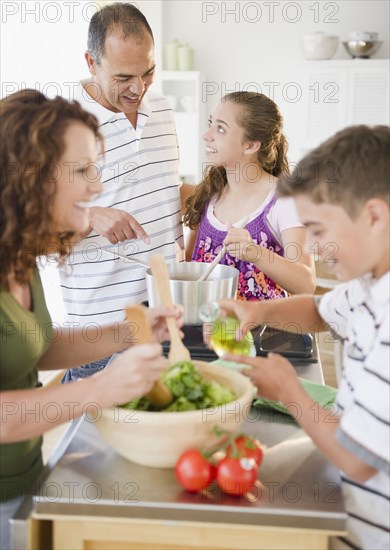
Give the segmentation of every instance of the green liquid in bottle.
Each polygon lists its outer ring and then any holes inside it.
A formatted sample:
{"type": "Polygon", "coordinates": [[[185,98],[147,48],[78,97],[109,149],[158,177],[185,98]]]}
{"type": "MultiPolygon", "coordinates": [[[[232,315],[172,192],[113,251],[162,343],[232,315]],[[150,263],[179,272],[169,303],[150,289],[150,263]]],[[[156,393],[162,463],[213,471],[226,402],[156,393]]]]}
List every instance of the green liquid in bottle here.
{"type": "Polygon", "coordinates": [[[236,339],[236,332],[239,326],[239,322],[236,318],[230,317],[214,320],[210,341],[210,345],[218,356],[221,356],[226,353],[229,353],[248,356],[252,352],[254,344],[252,335],[249,331],[244,338],[238,341],[236,339]]]}

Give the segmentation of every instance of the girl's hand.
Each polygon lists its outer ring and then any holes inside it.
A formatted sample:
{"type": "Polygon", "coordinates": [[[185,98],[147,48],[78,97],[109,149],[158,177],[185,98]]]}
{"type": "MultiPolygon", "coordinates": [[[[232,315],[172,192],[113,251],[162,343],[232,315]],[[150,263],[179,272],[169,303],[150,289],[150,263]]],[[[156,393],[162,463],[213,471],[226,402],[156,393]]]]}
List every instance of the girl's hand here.
{"type": "Polygon", "coordinates": [[[162,349],[161,345],[157,343],[149,344],[137,345],[123,352],[111,363],[104,369],[91,378],[102,383],[103,397],[99,402],[104,406],[110,406],[116,403],[122,404],[132,399],[143,396],[149,392],[152,387],[154,382],[160,377],[163,370],[168,368],[169,364],[168,360],[162,355],[162,349]]]}
{"type": "Polygon", "coordinates": [[[301,387],[294,368],[288,360],[280,355],[272,353],[269,353],[267,357],[257,357],[253,358],[231,354],[224,355],[222,359],[248,365],[253,368],[241,370],[242,373],[250,378],[258,390],[258,395],[274,401],[280,401],[285,404],[287,404],[294,400],[294,395],[296,395],[296,389],[301,387]]]}
{"type": "Polygon", "coordinates": [[[259,248],[257,244],[253,242],[252,236],[250,234],[246,229],[239,229],[234,227],[230,227],[227,233],[224,243],[226,245],[227,251],[230,255],[241,260],[254,263],[259,259],[259,248]]]}
{"type": "Polygon", "coordinates": [[[166,322],[166,317],[173,317],[178,328],[182,327],[184,323],[184,310],[182,306],[175,304],[173,308],[169,308],[161,306],[153,308],[148,308],[147,312],[153,333],[156,340],[160,342],[169,340],[169,335],[166,322]]]}

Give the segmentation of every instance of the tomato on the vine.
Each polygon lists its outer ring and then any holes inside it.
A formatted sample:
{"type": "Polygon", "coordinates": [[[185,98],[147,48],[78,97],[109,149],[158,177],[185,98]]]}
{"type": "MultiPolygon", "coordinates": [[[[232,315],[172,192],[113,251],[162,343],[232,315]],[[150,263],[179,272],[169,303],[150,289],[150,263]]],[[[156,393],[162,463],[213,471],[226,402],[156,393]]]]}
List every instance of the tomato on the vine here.
{"type": "Polygon", "coordinates": [[[237,458],[227,456],[219,462],[217,468],[217,483],[222,491],[228,494],[240,496],[245,494],[253,488],[257,479],[257,471],[258,465],[254,459],[245,457],[237,458]]]}
{"type": "Polygon", "coordinates": [[[263,451],[258,440],[243,434],[234,439],[232,443],[226,448],[226,456],[238,458],[241,457],[253,458],[256,462],[258,466],[261,464],[263,457],[263,451]]]}
{"type": "Polygon", "coordinates": [[[182,454],[177,461],[175,468],[175,475],[178,482],[189,492],[198,492],[206,488],[216,477],[216,469],[214,465],[206,459],[198,449],[190,449],[182,454]]]}

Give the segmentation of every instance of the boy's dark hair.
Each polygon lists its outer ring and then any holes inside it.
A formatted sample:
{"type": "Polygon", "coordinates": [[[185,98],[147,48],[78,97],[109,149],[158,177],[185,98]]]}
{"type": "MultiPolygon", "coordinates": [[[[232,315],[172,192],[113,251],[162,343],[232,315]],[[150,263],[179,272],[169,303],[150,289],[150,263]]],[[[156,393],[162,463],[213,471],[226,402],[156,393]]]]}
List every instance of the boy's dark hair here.
{"type": "Polygon", "coordinates": [[[362,125],[345,128],[310,152],[300,161],[291,175],[282,174],[278,182],[277,190],[280,196],[308,195],[313,202],[318,203],[326,202],[343,206],[350,216],[354,218],[360,210],[362,204],[371,198],[381,198],[389,204],[390,175],[390,128],[382,125],[371,127],[362,125]]]}
{"type": "Polygon", "coordinates": [[[118,2],[104,7],[95,13],[91,19],[88,32],[88,51],[98,66],[100,65],[102,56],[104,55],[105,47],[105,42],[108,32],[114,28],[120,31],[124,40],[130,36],[135,36],[141,39],[145,36],[145,33],[149,33],[153,40],[154,40],[151,28],[145,16],[133,5],[129,3],[122,3],[118,2]]]}

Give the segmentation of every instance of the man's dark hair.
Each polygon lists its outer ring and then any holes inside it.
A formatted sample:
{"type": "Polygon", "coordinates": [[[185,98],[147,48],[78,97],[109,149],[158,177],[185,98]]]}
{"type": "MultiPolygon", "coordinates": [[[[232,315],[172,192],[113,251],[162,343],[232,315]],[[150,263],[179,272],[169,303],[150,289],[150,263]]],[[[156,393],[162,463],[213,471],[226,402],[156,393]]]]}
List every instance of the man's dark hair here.
{"type": "Polygon", "coordinates": [[[120,31],[124,40],[130,36],[135,36],[142,39],[145,35],[145,33],[149,33],[153,40],[153,34],[150,26],[144,15],[133,5],[129,3],[122,3],[118,2],[104,7],[94,14],[90,22],[88,33],[88,51],[97,64],[100,65],[101,58],[104,54],[106,35],[114,28],[120,31]]]}

